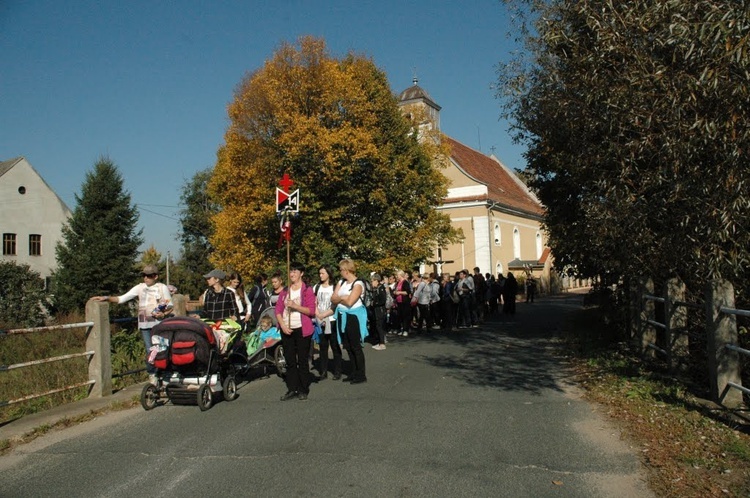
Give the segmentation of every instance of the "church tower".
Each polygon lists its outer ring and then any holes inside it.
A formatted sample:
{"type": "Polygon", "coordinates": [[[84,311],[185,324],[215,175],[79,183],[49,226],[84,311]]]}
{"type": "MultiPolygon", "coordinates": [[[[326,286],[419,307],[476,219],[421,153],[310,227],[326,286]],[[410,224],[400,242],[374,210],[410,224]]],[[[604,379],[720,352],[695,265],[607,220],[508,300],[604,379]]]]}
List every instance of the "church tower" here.
{"type": "Polygon", "coordinates": [[[440,113],[441,107],[431,98],[427,92],[418,85],[418,80],[415,76],[413,80],[413,85],[400,93],[399,98],[399,105],[406,116],[410,118],[418,118],[420,131],[424,129],[440,131],[440,113]]]}

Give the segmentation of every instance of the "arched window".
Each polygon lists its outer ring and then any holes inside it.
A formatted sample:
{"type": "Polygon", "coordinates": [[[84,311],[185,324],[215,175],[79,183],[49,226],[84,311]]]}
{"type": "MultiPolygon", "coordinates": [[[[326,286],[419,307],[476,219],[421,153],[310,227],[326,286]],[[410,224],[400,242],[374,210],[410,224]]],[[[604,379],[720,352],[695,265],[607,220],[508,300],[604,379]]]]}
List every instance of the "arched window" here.
{"type": "Polygon", "coordinates": [[[494,244],[498,246],[501,245],[501,236],[500,227],[499,223],[495,223],[494,228],[494,244]]]}
{"type": "Polygon", "coordinates": [[[521,258],[521,247],[520,232],[518,228],[514,226],[513,235],[513,250],[514,258],[519,259],[521,258]]]}
{"type": "Polygon", "coordinates": [[[538,232],[537,231],[536,238],[536,259],[538,260],[541,258],[543,249],[542,241],[542,237],[540,233],[538,232]]]}
{"type": "Polygon", "coordinates": [[[502,263],[498,262],[496,265],[496,269],[495,274],[496,277],[504,273],[502,263]]]}

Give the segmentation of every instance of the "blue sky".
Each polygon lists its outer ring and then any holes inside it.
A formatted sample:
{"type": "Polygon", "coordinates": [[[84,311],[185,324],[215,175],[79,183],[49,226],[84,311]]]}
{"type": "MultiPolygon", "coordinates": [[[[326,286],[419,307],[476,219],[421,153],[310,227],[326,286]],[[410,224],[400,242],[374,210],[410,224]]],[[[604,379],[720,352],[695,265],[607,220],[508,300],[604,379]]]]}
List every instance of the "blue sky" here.
{"type": "Polygon", "coordinates": [[[163,253],[179,254],[177,217],[181,186],[197,172],[213,165],[227,125],[226,108],[241,77],[261,67],[283,40],[293,42],[302,35],[324,37],[333,56],[342,56],[351,50],[370,56],[385,73],[395,94],[410,86],[415,71],[421,85],[441,107],[441,131],[473,148],[496,155],[509,167],[523,169],[523,147],[511,143],[507,122],[499,120],[500,102],[494,97],[495,65],[510,58],[513,45],[508,39],[508,16],[499,0],[440,1],[378,0],[340,1],[223,1],[1,0],[0,9],[0,161],[23,155],[72,210],[85,177],[99,157],[105,154],[117,164],[140,215],[146,247],[152,244],[163,253]]]}

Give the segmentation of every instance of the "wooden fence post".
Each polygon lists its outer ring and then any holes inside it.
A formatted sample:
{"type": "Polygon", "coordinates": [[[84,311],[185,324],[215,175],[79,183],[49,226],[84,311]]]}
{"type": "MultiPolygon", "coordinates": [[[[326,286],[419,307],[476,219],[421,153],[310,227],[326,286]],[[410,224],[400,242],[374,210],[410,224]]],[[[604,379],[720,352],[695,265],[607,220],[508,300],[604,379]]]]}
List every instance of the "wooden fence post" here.
{"type": "Polygon", "coordinates": [[[685,285],[679,278],[673,278],[666,281],[665,294],[665,318],[667,349],[669,356],[669,365],[671,369],[675,369],[681,366],[685,366],[689,355],[689,350],[687,330],[687,308],[683,305],[675,305],[676,302],[684,303],[686,290],[685,285]]]}
{"type": "Polygon", "coordinates": [[[95,381],[90,390],[89,397],[104,397],[112,394],[112,373],[110,341],[109,303],[90,300],[86,304],[86,321],[93,323],[86,340],[86,350],[95,352],[89,359],[89,380],[95,381]]]}
{"type": "Polygon", "coordinates": [[[716,401],[729,408],[736,408],[742,405],[742,391],[728,387],[729,381],[741,385],[739,353],[726,348],[728,344],[736,345],[738,341],[738,335],[735,315],[721,312],[722,307],[735,308],[735,299],[733,285],[729,282],[721,280],[708,283],[706,294],[706,325],[710,388],[711,395],[716,401]]]}
{"type": "Polygon", "coordinates": [[[636,339],[638,336],[640,328],[640,313],[642,300],[639,293],[640,286],[638,279],[631,279],[629,283],[629,338],[635,343],[636,339]]]}
{"type": "Polygon", "coordinates": [[[172,295],[173,310],[174,316],[187,316],[187,301],[184,295],[180,294],[172,295]]]}
{"type": "Polygon", "coordinates": [[[655,350],[648,346],[656,343],[656,328],[647,322],[655,319],[655,305],[653,300],[649,299],[644,299],[644,294],[653,295],[654,289],[654,284],[652,279],[648,277],[640,277],[638,280],[638,286],[639,290],[638,295],[640,310],[639,314],[638,343],[639,350],[642,355],[646,357],[655,357],[655,350]]]}

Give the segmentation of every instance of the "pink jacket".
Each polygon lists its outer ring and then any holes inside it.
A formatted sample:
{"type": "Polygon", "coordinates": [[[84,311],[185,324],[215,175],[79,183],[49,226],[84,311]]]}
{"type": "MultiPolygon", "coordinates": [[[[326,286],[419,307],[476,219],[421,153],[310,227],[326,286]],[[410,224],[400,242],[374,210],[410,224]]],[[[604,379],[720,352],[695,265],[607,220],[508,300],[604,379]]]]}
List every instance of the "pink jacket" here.
{"type": "MultiPolygon", "coordinates": [[[[314,327],[311,317],[315,315],[316,307],[316,298],[312,288],[303,283],[300,291],[301,299],[301,305],[309,309],[312,314],[312,316],[301,314],[302,330],[302,335],[305,337],[313,335],[314,327]]],[[[284,316],[285,304],[286,297],[289,293],[289,289],[287,286],[280,294],[277,302],[275,306],[275,314],[284,316]]]]}

